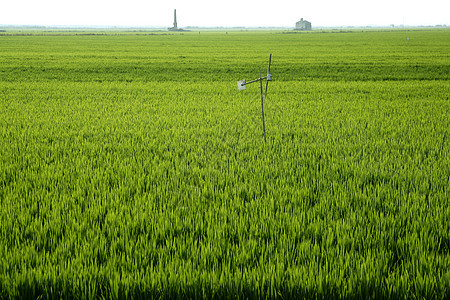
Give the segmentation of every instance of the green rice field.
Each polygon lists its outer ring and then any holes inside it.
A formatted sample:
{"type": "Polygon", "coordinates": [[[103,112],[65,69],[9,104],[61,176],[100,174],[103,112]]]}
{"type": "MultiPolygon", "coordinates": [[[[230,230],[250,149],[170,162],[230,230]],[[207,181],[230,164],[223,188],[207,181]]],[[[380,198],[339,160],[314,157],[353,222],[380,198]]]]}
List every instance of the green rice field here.
{"type": "Polygon", "coordinates": [[[0,34],[0,299],[184,299],[450,299],[450,29],[420,29],[414,30],[373,30],[292,32],[284,31],[210,31],[178,33],[116,30],[9,31],[0,34]],[[263,139],[259,83],[248,85],[246,91],[238,91],[237,80],[252,80],[265,73],[272,53],[271,80],[264,106],[267,143],[263,139]]]}

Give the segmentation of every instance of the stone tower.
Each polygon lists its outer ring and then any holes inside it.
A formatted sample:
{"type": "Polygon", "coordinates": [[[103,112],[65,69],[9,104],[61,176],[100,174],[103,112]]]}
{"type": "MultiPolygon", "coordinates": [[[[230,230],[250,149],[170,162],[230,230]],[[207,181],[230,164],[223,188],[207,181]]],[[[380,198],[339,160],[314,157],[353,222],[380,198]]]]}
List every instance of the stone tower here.
{"type": "Polygon", "coordinates": [[[174,25],[173,29],[176,30],[177,30],[177,20],[176,13],[176,9],[174,9],[174,21],[173,25],[174,25]]]}

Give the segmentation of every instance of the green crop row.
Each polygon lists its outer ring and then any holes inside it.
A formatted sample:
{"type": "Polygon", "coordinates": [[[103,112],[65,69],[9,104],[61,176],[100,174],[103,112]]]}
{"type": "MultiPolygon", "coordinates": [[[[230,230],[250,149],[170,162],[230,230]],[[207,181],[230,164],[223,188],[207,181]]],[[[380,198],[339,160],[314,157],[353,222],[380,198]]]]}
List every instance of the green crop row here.
{"type": "Polygon", "coordinates": [[[276,79],[281,82],[302,80],[365,81],[448,80],[450,72],[446,39],[450,38],[449,31],[417,31],[407,32],[326,33],[289,35],[274,32],[248,34],[236,32],[228,34],[222,33],[194,35],[144,36],[5,36],[1,37],[4,45],[0,50],[0,62],[2,66],[0,74],[0,81],[20,82],[24,81],[97,82],[126,81],[131,82],[166,81],[221,81],[232,82],[237,77],[255,77],[261,63],[265,63],[270,52],[274,53],[274,67],[276,71],[276,79]]]}

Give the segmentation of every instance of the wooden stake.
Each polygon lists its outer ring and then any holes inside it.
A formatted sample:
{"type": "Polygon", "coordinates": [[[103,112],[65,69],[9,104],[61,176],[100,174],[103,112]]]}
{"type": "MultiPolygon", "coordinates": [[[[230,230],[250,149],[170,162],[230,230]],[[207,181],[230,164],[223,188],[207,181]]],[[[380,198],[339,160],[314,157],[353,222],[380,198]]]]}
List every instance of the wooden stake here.
{"type": "MultiPolygon", "coordinates": [[[[262,118],[263,128],[264,138],[265,144],[266,142],[266,137],[265,126],[264,113],[264,109],[263,105],[264,99],[263,91],[262,80],[260,80],[260,84],[261,98],[262,118]]],[[[259,69],[260,73],[260,79],[262,78],[261,71],[260,67],[259,69]]]]}

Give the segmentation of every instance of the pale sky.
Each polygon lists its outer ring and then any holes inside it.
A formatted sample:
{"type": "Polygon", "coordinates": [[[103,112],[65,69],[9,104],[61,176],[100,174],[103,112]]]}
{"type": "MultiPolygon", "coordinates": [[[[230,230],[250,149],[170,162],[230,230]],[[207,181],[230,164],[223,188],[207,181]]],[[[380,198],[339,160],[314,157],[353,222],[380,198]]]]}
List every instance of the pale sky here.
{"type": "Polygon", "coordinates": [[[232,0],[213,1],[209,0],[63,0],[0,0],[0,24],[7,25],[46,25],[125,26],[152,27],[156,26],[171,27],[173,22],[173,10],[177,8],[178,27],[194,26],[207,27],[214,27],[218,26],[227,27],[239,26],[252,27],[294,27],[296,22],[302,18],[311,22],[313,27],[318,26],[357,26],[376,25],[387,26],[391,24],[400,25],[432,25],[443,24],[450,25],[450,0],[403,0],[399,1],[393,0],[309,0],[278,0],[274,1],[232,0]]]}

